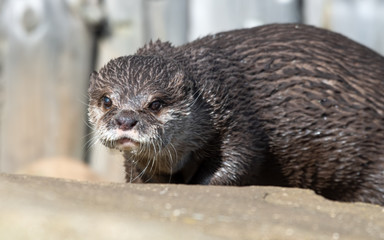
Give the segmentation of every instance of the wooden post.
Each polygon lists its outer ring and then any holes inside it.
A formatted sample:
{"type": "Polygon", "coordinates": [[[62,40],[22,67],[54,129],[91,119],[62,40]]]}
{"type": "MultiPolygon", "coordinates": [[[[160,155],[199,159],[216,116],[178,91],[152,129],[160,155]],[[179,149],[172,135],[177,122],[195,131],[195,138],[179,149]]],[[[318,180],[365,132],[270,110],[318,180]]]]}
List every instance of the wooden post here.
{"type": "Polygon", "coordinates": [[[90,69],[92,37],[84,19],[76,10],[75,1],[26,0],[22,1],[4,0],[0,10],[0,31],[3,35],[3,43],[0,43],[0,64],[2,68],[0,77],[4,86],[3,96],[4,102],[0,124],[0,145],[0,172],[11,172],[34,160],[47,157],[67,156],[79,159],[83,154],[85,128],[86,90],[90,69]]]}

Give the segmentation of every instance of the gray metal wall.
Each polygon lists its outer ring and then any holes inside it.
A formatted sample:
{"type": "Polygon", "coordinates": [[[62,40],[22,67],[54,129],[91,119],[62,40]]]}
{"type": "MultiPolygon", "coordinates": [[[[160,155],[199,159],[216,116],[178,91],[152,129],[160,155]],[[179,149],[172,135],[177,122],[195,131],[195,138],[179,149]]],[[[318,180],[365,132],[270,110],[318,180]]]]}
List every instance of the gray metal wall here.
{"type": "Polygon", "coordinates": [[[89,72],[94,68],[98,69],[111,58],[134,53],[136,49],[151,39],[168,40],[177,45],[208,34],[231,29],[248,27],[277,22],[296,22],[300,21],[340,32],[384,54],[384,9],[384,0],[303,0],[188,0],[107,0],[103,1],[91,0],[0,0],[0,172],[12,172],[31,162],[41,158],[60,156],[68,156],[81,160],[88,154],[92,168],[109,180],[123,181],[122,157],[107,150],[103,147],[87,143],[86,120],[86,93],[89,72]],[[104,34],[102,38],[96,38],[95,28],[103,25],[104,34]],[[94,59],[95,39],[98,59],[94,59]]]}

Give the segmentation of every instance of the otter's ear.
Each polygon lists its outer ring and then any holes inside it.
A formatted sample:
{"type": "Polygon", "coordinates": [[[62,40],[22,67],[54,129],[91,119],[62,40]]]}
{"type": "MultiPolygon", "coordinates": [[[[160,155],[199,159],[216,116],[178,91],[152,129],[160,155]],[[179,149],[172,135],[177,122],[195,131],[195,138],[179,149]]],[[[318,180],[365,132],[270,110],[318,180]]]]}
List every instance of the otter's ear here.
{"type": "Polygon", "coordinates": [[[95,87],[99,74],[97,71],[93,71],[90,75],[90,81],[89,85],[88,92],[91,92],[95,87]]]}
{"type": "Polygon", "coordinates": [[[184,90],[187,92],[194,92],[195,90],[195,82],[192,80],[186,77],[183,71],[179,71],[175,73],[175,78],[180,85],[183,86],[184,90]]]}
{"type": "Polygon", "coordinates": [[[93,71],[89,76],[89,82],[90,86],[94,85],[97,80],[99,76],[99,73],[97,71],[93,71]]]}

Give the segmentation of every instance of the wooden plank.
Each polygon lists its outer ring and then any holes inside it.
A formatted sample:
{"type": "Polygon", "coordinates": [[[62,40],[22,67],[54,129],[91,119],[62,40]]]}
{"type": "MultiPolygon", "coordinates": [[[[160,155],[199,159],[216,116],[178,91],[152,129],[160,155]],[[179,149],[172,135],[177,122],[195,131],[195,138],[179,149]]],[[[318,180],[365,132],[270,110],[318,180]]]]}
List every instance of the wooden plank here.
{"type": "Polygon", "coordinates": [[[188,18],[189,14],[188,9],[188,0],[148,0],[144,2],[144,7],[145,39],[146,41],[159,39],[163,41],[170,41],[174,45],[179,45],[187,42],[188,30],[188,18]]]}
{"type": "Polygon", "coordinates": [[[193,40],[199,37],[223,31],[241,28],[253,27],[270,23],[299,22],[301,17],[299,4],[299,0],[271,0],[267,1],[261,0],[241,0],[237,1],[227,0],[190,0],[189,24],[189,40],[193,40]]]}
{"type": "Polygon", "coordinates": [[[384,16],[382,13],[384,10],[384,2],[379,0],[360,1],[358,0],[345,1],[341,0],[317,0],[319,1],[304,0],[304,17],[305,23],[329,29],[338,32],[379,52],[384,55],[384,33],[382,30],[384,26],[384,16]]]}
{"type": "Polygon", "coordinates": [[[45,157],[66,156],[77,158],[81,158],[83,153],[85,126],[86,93],[88,75],[90,70],[91,42],[92,36],[83,19],[67,5],[66,1],[31,0],[19,1],[8,0],[3,2],[0,16],[2,25],[1,25],[5,46],[2,51],[2,80],[4,84],[4,100],[3,117],[0,128],[1,147],[0,166],[1,171],[11,172],[34,160],[45,157]]]}

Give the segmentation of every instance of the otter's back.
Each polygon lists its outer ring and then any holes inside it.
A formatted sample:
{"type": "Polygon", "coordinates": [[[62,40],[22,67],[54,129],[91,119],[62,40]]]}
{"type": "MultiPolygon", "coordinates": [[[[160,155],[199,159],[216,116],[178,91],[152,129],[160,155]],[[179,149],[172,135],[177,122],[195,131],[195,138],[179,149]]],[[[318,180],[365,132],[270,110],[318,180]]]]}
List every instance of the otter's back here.
{"type": "MultiPolygon", "coordinates": [[[[352,197],[340,189],[353,189],[356,193],[362,189],[384,189],[384,170],[384,58],[373,51],[339,34],[313,27],[291,24],[282,25],[269,25],[251,29],[231,31],[207,37],[186,45],[185,48],[202,49],[207,52],[213,52],[216,58],[212,63],[219,62],[215,66],[216,74],[227,77],[217,78],[217,83],[228,87],[227,92],[231,101],[236,103],[231,110],[236,114],[248,114],[252,110],[269,140],[268,145],[271,153],[284,168],[282,173],[288,178],[289,185],[310,188],[330,198],[347,199],[352,197]],[[334,194],[344,194],[342,197],[334,194]],[[332,189],[338,189],[337,193],[332,189]]],[[[383,192],[376,192],[383,198],[383,192]]]]}

